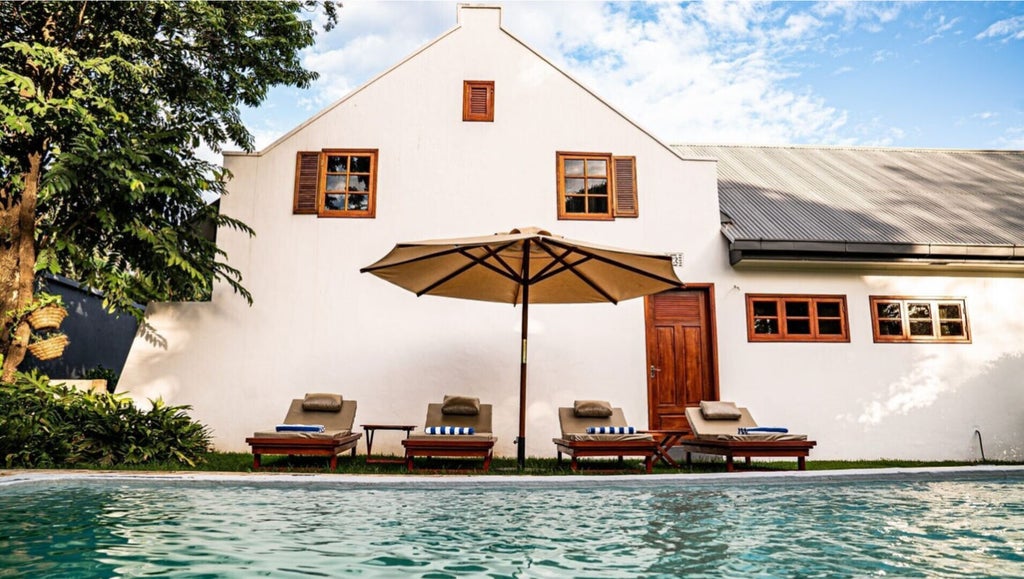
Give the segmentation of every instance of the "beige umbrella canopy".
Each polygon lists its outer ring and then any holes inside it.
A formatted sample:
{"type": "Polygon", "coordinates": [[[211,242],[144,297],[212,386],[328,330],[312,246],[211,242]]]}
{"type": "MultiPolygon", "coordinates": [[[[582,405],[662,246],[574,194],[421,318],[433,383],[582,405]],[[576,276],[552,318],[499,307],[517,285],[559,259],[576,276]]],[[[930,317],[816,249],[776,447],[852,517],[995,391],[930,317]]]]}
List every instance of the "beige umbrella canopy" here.
{"type": "Polygon", "coordinates": [[[617,302],[682,287],[682,283],[674,273],[670,256],[601,246],[567,239],[537,228],[524,228],[487,236],[400,243],[379,261],[361,269],[415,293],[523,305],[518,454],[520,468],[525,463],[525,428],[528,309],[530,303],[566,303],[617,302]]]}

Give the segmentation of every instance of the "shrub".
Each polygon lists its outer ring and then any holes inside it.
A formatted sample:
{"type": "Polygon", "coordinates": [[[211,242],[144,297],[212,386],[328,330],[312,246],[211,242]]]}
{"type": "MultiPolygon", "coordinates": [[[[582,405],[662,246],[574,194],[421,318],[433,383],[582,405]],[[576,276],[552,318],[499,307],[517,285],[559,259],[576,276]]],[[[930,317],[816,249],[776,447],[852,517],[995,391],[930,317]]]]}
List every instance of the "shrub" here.
{"type": "Polygon", "coordinates": [[[210,437],[208,428],[190,418],[186,413],[190,406],[168,406],[159,399],[151,402],[152,408],[147,411],[139,409],[125,396],[106,393],[83,392],[62,384],[50,384],[46,376],[34,372],[30,374],[18,373],[13,383],[0,383],[0,457],[7,467],[42,467],[139,465],[162,462],[176,462],[193,466],[209,448],[210,437]]]}

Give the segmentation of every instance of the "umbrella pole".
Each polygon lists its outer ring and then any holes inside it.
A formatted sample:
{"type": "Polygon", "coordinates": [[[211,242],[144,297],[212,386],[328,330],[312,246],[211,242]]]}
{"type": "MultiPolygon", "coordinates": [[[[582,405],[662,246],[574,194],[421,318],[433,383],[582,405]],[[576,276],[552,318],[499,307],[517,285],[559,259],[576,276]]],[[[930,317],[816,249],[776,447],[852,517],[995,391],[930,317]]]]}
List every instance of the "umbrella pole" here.
{"type": "Polygon", "coordinates": [[[517,442],[517,448],[518,466],[520,470],[525,469],[526,449],[525,431],[526,427],[526,402],[527,368],[528,326],[529,284],[529,260],[530,242],[526,240],[524,250],[522,280],[522,299],[521,348],[520,388],[519,403],[519,432],[517,442]]]}

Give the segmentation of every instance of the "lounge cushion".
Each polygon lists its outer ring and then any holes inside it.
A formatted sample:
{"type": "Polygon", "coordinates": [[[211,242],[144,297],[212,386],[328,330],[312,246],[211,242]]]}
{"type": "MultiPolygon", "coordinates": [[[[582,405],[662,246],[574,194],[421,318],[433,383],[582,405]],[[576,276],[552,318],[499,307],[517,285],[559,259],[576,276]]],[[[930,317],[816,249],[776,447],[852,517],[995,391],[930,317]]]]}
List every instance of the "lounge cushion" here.
{"type": "Polygon", "coordinates": [[[337,394],[325,393],[306,393],[302,403],[302,409],[305,411],[328,412],[340,412],[342,407],[342,396],[337,394]]]}
{"type": "Polygon", "coordinates": [[[611,417],[613,412],[609,402],[600,400],[575,400],[573,409],[576,417],[591,417],[604,418],[611,417]]]}
{"type": "Polygon", "coordinates": [[[459,415],[474,416],[479,414],[480,410],[480,403],[479,398],[473,397],[453,395],[445,395],[442,405],[441,412],[446,415],[459,415]]]}
{"type": "Polygon", "coordinates": [[[701,413],[706,420],[737,420],[743,415],[734,402],[710,401],[700,401],[700,407],[701,413]]]}

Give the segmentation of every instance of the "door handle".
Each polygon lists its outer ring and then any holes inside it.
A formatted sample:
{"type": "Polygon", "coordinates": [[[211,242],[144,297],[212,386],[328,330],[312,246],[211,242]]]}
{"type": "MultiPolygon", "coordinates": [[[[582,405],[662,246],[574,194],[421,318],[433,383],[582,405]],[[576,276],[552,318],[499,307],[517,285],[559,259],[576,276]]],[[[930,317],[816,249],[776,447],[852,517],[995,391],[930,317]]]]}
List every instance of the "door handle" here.
{"type": "Polygon", "coordinates": [[[650,378],[654,378],[656,372],[660,372],[662,370],[654,365],[650,365],[650,372],[649,374],[650,378]]]}

